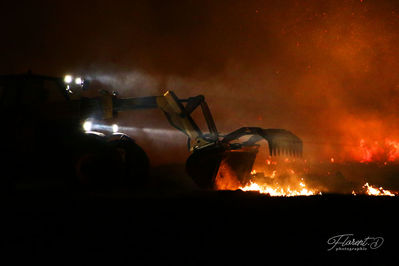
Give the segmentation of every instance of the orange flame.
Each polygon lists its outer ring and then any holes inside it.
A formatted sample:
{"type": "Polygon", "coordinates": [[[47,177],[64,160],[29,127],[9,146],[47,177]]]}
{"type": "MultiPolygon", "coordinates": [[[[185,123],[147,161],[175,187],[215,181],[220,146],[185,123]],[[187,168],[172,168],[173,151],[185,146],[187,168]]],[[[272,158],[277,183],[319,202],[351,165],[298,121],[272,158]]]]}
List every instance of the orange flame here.
{"type": "MultiPolygon", "coordinates": [[[[268,194],[271,196],[305,196],[314,195],[318,193],[314,190],[308,188],[303,179],[296,176],[296,172],[292,169],[285,169],[284,171],[289,180],[283,183],[284,185],[278,183],[280,176],[277,170],[273,169],[267,169],[263,172],[260,172],[255,169],[251,170],[251,179],[247,184],[243,185],[240,183],[234,173],[226,163],[222,163],[219,169],[215,182],[216,188],[220,190],[233,190],[240,189],[244,191],[256,191],[263,194],[268,194]],[[269,173],[268,176],[264,176],[265,172],[269,173]]],[[[271,166],[273,163],[266,161],[267,166],[271,166]]]]}
{"type": "MultiPolygon", "coordinates": [[[[330,191],[328,187],[312,182],[309,188],[304,179],[299,176],[307,176],[310,170],[309,165],[303,165],[302,162],[288,161],[283,158],[279,161],[269,160],[261,160],[257,166],[255,163],[254,167],[245,181],[240,181],[227,163],[222,163],[216,176],[215,185],[216,189],[221,190],[235,190],[239,189],[243,191],[256,191],[263,194],[267,194],[271,196],[307,196],[321,194],[321,191],[326,192],[330,191]]],[[[399,143],[388,140],[385,143],[389,144],[389,150],[379,150],[380,143],[374,141],[374,146],[366,145],[365,141],[360,141],[360,147],[363,148],[362,153],[364,155],[363,160],[365,162],[371,161],[378,157],[380,152],[389,156],[384,158],[388,161],[397,160],[399,155],[399,143]]],[[[352,190],[351,194],[355,196],[362,194],[374,196],[397,196],[397,192],[391,191],[365,183],[360,191],[352,190]]],[[[337,163],[335,158],[330,157],[330,163],[337,163]]],[[[326,173],[330,176],[330,170],[326,173]]],[[[386,160],[383,165],[387,165],[386,160]]],[[[303,162],[307,163],[305,159],[303,162]]]]}
{"type": "Polygon", "coordinates": [[[376,196],[395,196],[395,194],[388,190],[384,190],[382,187],[378,188],[372,186],[367,183],[364,183],[366,184],[362,187],[366,190],[366,194],[376,196]]]}
{"type": "Polygon", "coordinates": [[[399,161],[399,141],[394,140],[390,139],[386,139],[382,141],[366,141],[365,139],[361,139],[358,148],[352,149],[352,154],[355,159],[362,163],[377,162],[384,162],[385,166],[389,162],[399,161]]]}
{"type": "Polygon", "coordinates": [[[271,196],[304,196],[315,195],[315,192],[311,190],[307,189],[305,184],[301,182],[298,184],[303,188],[299,190],[291,189],[290,187],[284,188],[283,188],[279,186],[272,186],[265,184],[258,184],[251,181],[250,182],[250,183],[244,187],[240,187],[241,190],[246,191],[256,191],[260,193],[267,194],[271,196]]]}
{"type": "Polygon", "coordinates": [[[237,178],[234,173],[228,165],[228,164],[222,162],[219,168],[218,173],[215,180],[215,185],[218,190],[236,190],[241,184],[237,178]]]}

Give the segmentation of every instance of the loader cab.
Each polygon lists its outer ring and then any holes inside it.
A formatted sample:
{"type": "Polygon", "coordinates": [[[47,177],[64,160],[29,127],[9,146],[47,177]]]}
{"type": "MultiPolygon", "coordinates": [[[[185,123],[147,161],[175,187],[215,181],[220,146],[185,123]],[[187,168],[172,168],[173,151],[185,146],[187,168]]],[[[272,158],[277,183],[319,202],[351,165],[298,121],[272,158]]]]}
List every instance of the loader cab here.
{"type": "Polygon", "coordinates": [[[10,145],[9,149],[25,150],[29,148],[30,152],[49,143],[60,143],[74,135],[80,134],[81,128],[79,117],[79,103],[72,101],[62,78],[37,75],[30,73],[25,74],[9,75],[4,75],[0,76],[0,121],[3,129],[0,133],[0,138],[3,144],[10,145]]]}
{"type": "Polygon", "coordinates": [[[38,107],[43,104],[48,103],[63,102],[69,100],[68,92],[65,90],[65,86],[62,79],[58,78],[36,75],[29,73],[25,74],[15,75],[4,75],[0,76],[0,106],[1,110],[10,110],[18,111],[19,108],[34,107],[38,107]]]}

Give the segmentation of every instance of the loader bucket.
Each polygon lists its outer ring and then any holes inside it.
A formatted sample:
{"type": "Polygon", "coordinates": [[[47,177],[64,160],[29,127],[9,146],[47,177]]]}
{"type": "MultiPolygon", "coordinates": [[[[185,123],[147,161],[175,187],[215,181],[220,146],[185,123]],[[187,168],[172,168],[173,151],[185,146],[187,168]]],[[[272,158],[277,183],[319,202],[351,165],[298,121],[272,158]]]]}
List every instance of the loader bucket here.
{"type": "Polygon", "coordinates": [[[244,185],[249,181],[251,176],[250,174],[255,160],[257,155],[259,146],[252,146],[248,147],[244,147],[238,150],[230,150],[225,152],[224,157],[219,167],[214,183],[215,189],[230,190],[234,190],[244,185]]]}
{"type": "Polygon", "coordinates": [[[195,151],[188,159],[186,163],[186,171],[200,188],[204,188],[211,189],[215,188],[220,189],[235,189],[247,183],[251,177],[250,173],[252,169],[259,147],[256,143],[262,139],[268,142],[270,156],[277,156],[281,155],[290,156],[302,156],[302,141],[297,136],[290,132],[282,129],[265,129],[253,127],[244,127],[226,135],[222,141],[210,147],[195,151]],[[251,136],[246,142],[240,142],[239,139],[244,136],[251,136]]]}
{"type": "Polygon", "coordinates": [[[245,184],[248,180],[250,176],[250,173],[258,151],[258,145],[236,150],[231,150],[221,147],[214,147],[201,150],[194,152],[188,159],[186,163],[186,170],[195,182],[200,188],[213,189],[217,183],[216,177],[224,179],[224,184],[231,183],[231,186],[227,186],[220,187],[218,184],[217,188],[228,189],[233,188],[233,185],[245,184]]]}
{"type": "Polygon", "coordinates": [[[188,159],[186,163],[186,171],[194,181],[200,188],[207,189],[214,189],[214,182],[220,166],[225,154],[225,150],[223,147],[214,145],[216,146],[206,148],[193,152],[188,159]]]}

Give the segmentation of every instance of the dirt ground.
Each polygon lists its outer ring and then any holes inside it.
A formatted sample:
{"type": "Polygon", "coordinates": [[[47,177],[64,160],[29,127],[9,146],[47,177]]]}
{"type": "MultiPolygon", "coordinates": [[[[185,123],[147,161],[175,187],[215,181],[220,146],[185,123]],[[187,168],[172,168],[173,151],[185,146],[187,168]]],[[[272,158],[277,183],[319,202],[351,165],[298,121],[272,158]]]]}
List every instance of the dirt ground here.
{"type": "Polygon", "coordinates": [[[72,195],[51,191],[19,191],[4,199],[3,220],[3,252],[16,264],[21,261],[34,265],[45,262],[56,264],[96,263],[142,265],[174,265],[179,264],[190,265],[229,264],[256,265],[289,264],[302,262],[326,265],[370,263],[377,265],[398,262],[397,252],[399,235],[396,215],[399,201],[398,197],[376,197],[328,194],[306,197],[271,197],[252,192],[232,191],[206,191],[197,189],[189,179],[182,180],[171,176],[180,174],[171,167],[153,169],[153,180],[146,186],[133,191],[117,191],[106,193],[72,195]],[[330,238],[343,234],[353,234],[353,238],[379,237],[384,239],[382,245],[375,249],[345,251],[329,250],[332,246],[327,243],[330,238]],[[172,177],[157,180],[156,176],[168,174],[172,177]]]}

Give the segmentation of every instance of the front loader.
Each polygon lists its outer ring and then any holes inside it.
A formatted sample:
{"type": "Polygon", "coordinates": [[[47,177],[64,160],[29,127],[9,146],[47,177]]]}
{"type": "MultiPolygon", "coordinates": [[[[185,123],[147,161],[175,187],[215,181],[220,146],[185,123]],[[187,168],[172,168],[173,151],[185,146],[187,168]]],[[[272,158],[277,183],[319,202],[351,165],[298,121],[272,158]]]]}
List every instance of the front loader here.
{"type": "Polygon", "coordinates": [[[92,130],[91,121],[97,120],[108,121],[119,113],[139,109],[150,109],[157,108],[162,110],[171,125],[185,134],[188,139],[188,148],[191,154],[186,163],[186,171],[199,187],[209,189],[215,188],[216,177],[226,171],[231,172],[243,185],[248,181],[259,147],[258,141],[267,140],[270,156],[276,156],[283,154],[290,156],[300,156],[302,152],[302,141],[289,131],[282,129],[264,129],[256,127],[244,127],[225,135],[219,133],[203,95],[180,100],[171,90],[159,96],[132,98],[121,98],[115,93],[111,94],[103,90],[101,97],[84,97],[79,94],[88,87],[88,82],[80,78],[74,78],[68,74],[64,79],[30,74],[0,76],[0,117],[3,125],[9,127],[1,131],[2,147],[1,152],[7,159],[0,165],[4,169],[8,169],[9,177],[16,175],[23,176],[46,176],[52,178],[62,172],[67,181],[69,176],[75,177],[76,183],[85,186],[111,187],[115,185],[134,186],[145,181],[149,167],[148,157],[137,143],[126,135],[119,133],[108,134],[92,130]],[[208,128],[208,132],[202,132],[190,114],[200,107],[208,128]],[[39,175],[33,174],[35,169],[40,172],[39,175]]]}

